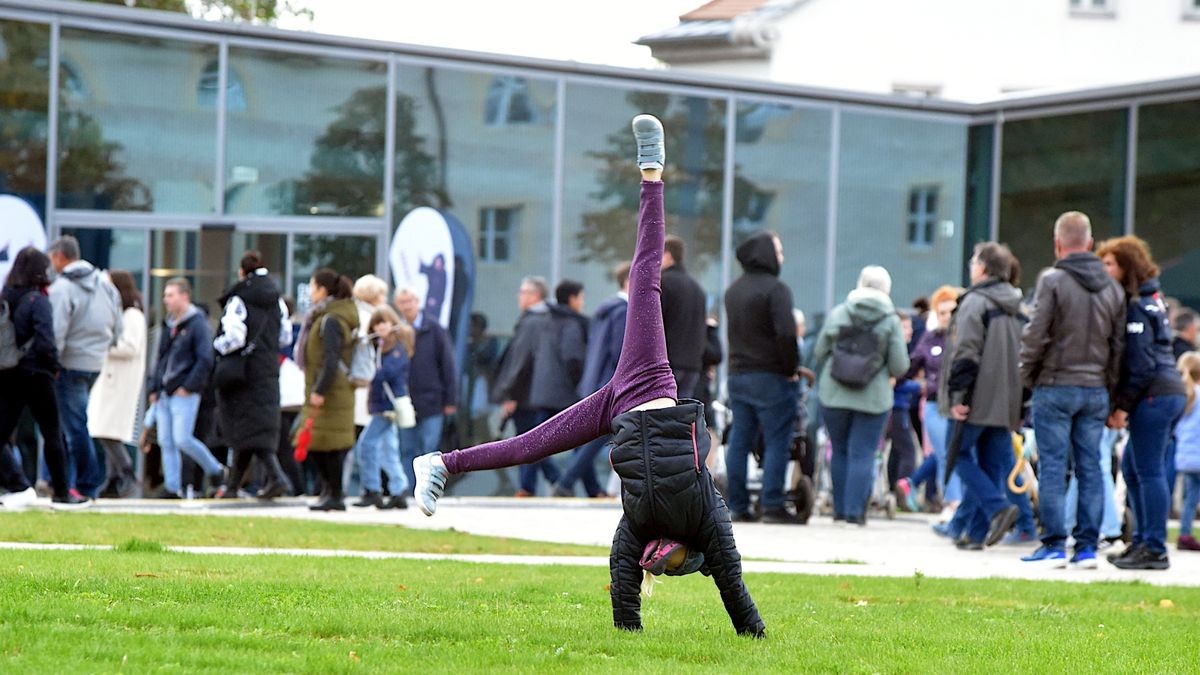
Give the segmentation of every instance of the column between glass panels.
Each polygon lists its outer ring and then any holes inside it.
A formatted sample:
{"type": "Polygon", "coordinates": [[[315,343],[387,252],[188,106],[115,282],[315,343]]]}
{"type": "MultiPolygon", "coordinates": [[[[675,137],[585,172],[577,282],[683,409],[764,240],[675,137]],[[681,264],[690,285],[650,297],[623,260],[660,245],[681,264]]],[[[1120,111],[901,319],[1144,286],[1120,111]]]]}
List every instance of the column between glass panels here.
{"type": "Polygon", "coordinates": [[[1000,203],[1002,160],[1003,127],[1005,122],[1004,112],[1000,110],[997,114],[993,130],[993,148],[989,213],[989,241],[999,241],[999,225],[1000,203]]]}
{"type": "Polygon", "coordinates": [[[1133,103],[1128,110],[1126,154],[1125,197],[1124,231],[1127,235],[1135,233],[1136,193],[1138,132],[1140,107],[1139,103],[1133,103]]]}
{"type": "Polygon", "coordinates": [[[556,111],[554,145],[554,181],[552,203],[551,262],[551,287],[556,286],[561,279],[562,265],[563,218],[565,177],[566,81],[564,77],[559,77],[556,81],[556,111]]]}
{"type": "MultiPolygon", "coordinates": [[[[723,196],[721,223],[721,262],[720,285],[717,291],[715,302],[720,326],[725,326],[727,321],[725,305],[723,301],[724,290],[730,286],[732,273],[733,245],[733,221],[736,161],[737,97],[731,96],[726,99],[724,160],[722,192],[723,196]]],[[[724,396],[723,384],[726,380],[728,371],[728,359],[723,359],[720,364],[717,380],[718,397],[724,396]]],[[[717,330],[724,354],[729,354],[727,330],[717,330]]]]}
{"type": "Polygon", "coordinates": [[[226,154],[228,63],[229,50],[227,41],[223,40],[218,45],[218,79],[216,97],[216,154],[215,159],[216,169],[214,181],[214,213],[219,216],[225,214],[226,173],[225,169],[226,159],[226,154]]]}
{"type": "Polygon", "coordinates": [[[57,199],[59,87],[60,53],[60,21],[56,16],[50,23],[50,39],[49,88],[46,169],[46,190],[44,208],[48,239],[56,238],[59,230],[55,215],[55,208],[57,199]]]}
{"type": "Polygon", "coordinates": [[[837,243],[838,197],[840,165],[841,105],[836,105],[832,108],[828,190],[826,256],[824,299],[824,311],[829,312],[835,304],[834,294],[835,290],[837,243]]]}
{"type": "Polygon", "coordinates": [[[377,259],[376,263],[378,274],[390,283],[388,272],[390,255],[391,237],[393,230],[396,226],[394,209],[395,189],[395,156],[396,134],[395,128],[397,115],[396,98],[397,94],[396,87],[397,66],[394,55],[389,55],[387,66],[385,121],[384,191],[383,205],[384,219],[384,228],[376,254],[377,259]]]}

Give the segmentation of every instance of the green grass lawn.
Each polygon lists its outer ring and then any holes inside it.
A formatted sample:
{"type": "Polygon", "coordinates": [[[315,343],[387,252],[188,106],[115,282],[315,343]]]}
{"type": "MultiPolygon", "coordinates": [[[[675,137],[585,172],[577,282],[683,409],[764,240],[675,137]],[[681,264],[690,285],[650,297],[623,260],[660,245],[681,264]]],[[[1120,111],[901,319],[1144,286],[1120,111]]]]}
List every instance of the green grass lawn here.
{"type": "Polygon", "coordinates": [[[60,512],[27,511],[0,515],[0,541],[19,542],[119,545],[134,537],[171,546],[214,546],[280,548],[311,548],[454,554],[564,555],[608,555],[608,548],[481,536],[450,530],[430,531],[399,526],[346,524],[336,522],[279,518],[184,515],[140,515],[87,512],[60,512]]]}
{"type": "Polygon", "coordinates": [[[605,568],[544,567],[394,560],[300,559],[283,556],[216,556],[166,552],[85,551],[0,551],[0,662],[6,672],[140,672],[169,669],[204,672],[289,672],[476,671],[501,668],[520,671],[763,672],[1197,672],[1195,642],[1200,621],[1200,589],[1126,584],[819,577],[760,574],[746,578],[768,624],[769,639],[758,641],[735,637],[711,581],[698,575],[666,580],[645,603],[643,634],[622,633],[612,629],[605,568]]]}

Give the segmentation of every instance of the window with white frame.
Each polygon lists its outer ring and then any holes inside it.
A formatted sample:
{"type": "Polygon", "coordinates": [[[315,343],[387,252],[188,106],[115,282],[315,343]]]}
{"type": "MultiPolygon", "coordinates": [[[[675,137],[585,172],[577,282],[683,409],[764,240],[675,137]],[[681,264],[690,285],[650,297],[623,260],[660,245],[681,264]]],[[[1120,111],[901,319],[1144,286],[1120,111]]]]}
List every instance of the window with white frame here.
{"type": "Polygon", "coordinates": [[[1116,0],[1069,0],[1069,6],[1072,14],[1083,15],[1115,16],[1116,8],[1116,0]]]}
{"type": "Polygon", "coordinates": [[[477,251],[480,262],[510,262],[513,249],[513,237],[518,223],[519,207],[487,207],[480,210],[478,247],[477,251]]]}
{"type": "Polygon", "coordinates": [[[485,125],[494,127],[535,124],[538,120],[538,114],[532,98],[528,82],[525,77],[509,76],[499,76],[494,78],[489,86],[485,103],[485,125]]]}
{"type": "Polygon", "coordinates": [[[910,246],[916,248],[931,248],[934,244],[938,219],[939,187],[930,185],[912,187],[909,192],[907,226],[907,241],[910,246]]]}

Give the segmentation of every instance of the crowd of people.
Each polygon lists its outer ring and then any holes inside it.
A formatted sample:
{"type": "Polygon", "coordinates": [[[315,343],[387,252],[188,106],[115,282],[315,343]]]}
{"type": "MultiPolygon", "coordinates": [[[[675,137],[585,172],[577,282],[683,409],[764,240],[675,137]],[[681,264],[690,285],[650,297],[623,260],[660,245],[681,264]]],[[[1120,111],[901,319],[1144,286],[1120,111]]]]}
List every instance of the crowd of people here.
{"type": "MultiPolygon", "coordinates": [[[[743,273],[724,293],[728,358],[724,388],[716,380],[716,366],[725,360],[716,320],[701,286],[688,272],[685,240],[666,236],[661,257],[662,316],[667,358],[679,399],[698,399],[713,429],[713,395],[722,392],[732,419],[719,459],[722,490],[734,522],[802,523],[809,518],[788,477],[800,472],[827,489],[833,520],[864,527],[882,482],[905,509],[943,513],[934,530],[965,550],[1040,541],[1028,564],[1095,568],[1097,554],[1124,536],[1130,546],[1107,557],[1118,568],[1168,568],[1166,525],[1177,481],[1184,488],[1178,549],[1198,550],[1191,526],[1200,497],[1199,317],[1165,298],[1146,243],[1130,235],[1095,244],[1086,215],[1071,211],[1054,225],[1055,265],[1040,274],[1030,296],[1020,292],[1020,263],[1003,244],[979,244],[969,262],[969,287],[943,286],[908,310],[895,307],[888,270],[868,265],[845,301],[832,309],[812,336],[780,273],[785,260],[779,236],[762,231],[745,238],[735,251],[743,273]],[[757,497],[751,493],[750,456],[761,474],[757,497]],[[1119,503],[1115,467],[1124,481],[1124,503],[1119,503]],[[1125,507],[1131,515],[1132,532],[1122,532],[1125,507]],[[1037,473],[1020,467],[1035,457],[1037,473]]],[[[620,363],[629,305],[629,263],[613,269],[614,293],[586,318],[583,284],[565,279],[552,290],[542,276],[525,277],[517,290],[518,319],[507,344],[488,334],[486,316],[474,314],[466,361],[459,365],[450,336],[410,287],[395,291],[374,274],[355,279],[321,268],[309,278],[309,310],[299,317],[256,251],[243,254],[236,283],[218,299],[215,312],[194,301],[186,278],[166,281],[159,311],[148,311],[132,276],[123,270],[100,271],[81,257],[78,241],[67,235],[44,251],[19,251],[4,287],[0,329],[0,502],[9,508],[30,502],[42,483],[56,508],[83,508],[98,496],[159,498],[315,495],[314,510],[344,510],[350,485],[360,488],[356,507],[405,508],[415,484],[414,457],[496,439],[508,431],[524,434],[608,385],[620,363]],[[363,377],[354,365],[364,347],[372,364],[363,377]]],[[[504,471],[498,475],[512,495],[605,498],[616,493],[616,479],[598,474],[597,455],[615,442],[602,436],[563,456],[522,463],[515,487],[504,471]]]]}

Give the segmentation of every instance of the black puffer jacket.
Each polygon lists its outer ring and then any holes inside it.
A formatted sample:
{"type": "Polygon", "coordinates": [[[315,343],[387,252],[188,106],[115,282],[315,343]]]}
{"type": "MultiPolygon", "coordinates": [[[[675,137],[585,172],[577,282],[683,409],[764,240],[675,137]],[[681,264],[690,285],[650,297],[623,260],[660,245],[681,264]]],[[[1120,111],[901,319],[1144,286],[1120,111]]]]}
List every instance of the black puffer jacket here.
{"type": "Polygon", "coordinates": [[[275,281],[268,276],[255,274],[245,277],[220,299],[224,307],[236,296],[245,306],[246,346],[234,353],[220,358],[245,359],[246,380],[235,387],[217,391],[219,416],[223,440],[235,450],[269,449],[278,446],[280,418],[279,360],[278,356],[281,318],[279,306],[280,290],[275,281]]]}
{"type": "Polygon", "coordinates": [[[764,635],[764,624],[742,579],[740,557],[735,544],[729,511],[714,485],[704,462],[710,447],[701,403],[686,401],[666,409],[628,412],[612,420],[613,446],[610,459],[614,470],[621,477],[624,515],[617,529],[610,557],[611,589],[615,626],[632,630],[641,629],[639,592],[643,573],[639,562],[647,543],[662,536],[673,539],[706,556],[702,572],[714,579],[735,629],[741,634],[764,635]]]}

